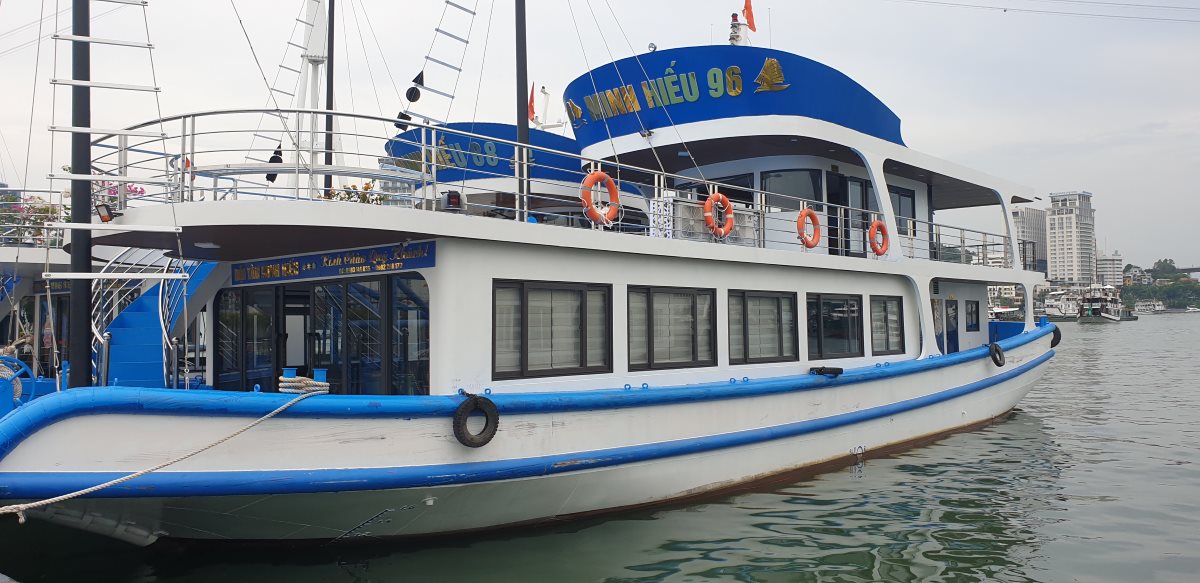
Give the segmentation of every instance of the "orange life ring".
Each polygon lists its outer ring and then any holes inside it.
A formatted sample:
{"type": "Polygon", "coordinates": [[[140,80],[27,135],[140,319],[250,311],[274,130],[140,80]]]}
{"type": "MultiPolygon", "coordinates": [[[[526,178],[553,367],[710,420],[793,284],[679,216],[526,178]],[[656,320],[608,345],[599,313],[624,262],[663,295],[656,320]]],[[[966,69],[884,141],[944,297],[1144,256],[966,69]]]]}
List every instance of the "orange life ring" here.
{"type": "Polygon", "coordinates": [[[889,246],[889,240],[887,227],[882,220],[876,219],[871,223],[868,235],[872,251],[879,257],[887,253],[889,246]],[[876,236],[882,233],[882,241],[878,240],[876,236]]]}
{"type": "Polygon", "coordinates": [[[704,211],[705,223],[707,227],[713,235],[720,239],[724,239],[733,231],[734,225],[734,213],[733,208],[728,199],[725,195],[719,192],[712,192],[704,204],[704,211]],[[724,210],[724,220],[723,225],[718,226],[713,210],[714,205],[720,205],[724,210]]]}
{"type": "Polygon", "coordinates": [[[619,192],[614,180],[604,172],[598,170],[589,174],[582,183],[581,197],[586,216],[594,224],[601,224],[608,225],[613,223],[619,215],[619,192]],[[607,207],[603,212],[594,205],[592,197],[592,188],[601,181],[608,192],[609,200],[607,207]]]}
{"type": "Polygon", "coordinates": [[[811,208],[804,208],[798,215],[796,220],[799,237],[806,248],[812,248],[818,245],[821,238],[820,221],[816,212],[811,208]],[[813,235],[810,237],[807,233],[806,222],[811,222],[813,229],[813,235]]]}

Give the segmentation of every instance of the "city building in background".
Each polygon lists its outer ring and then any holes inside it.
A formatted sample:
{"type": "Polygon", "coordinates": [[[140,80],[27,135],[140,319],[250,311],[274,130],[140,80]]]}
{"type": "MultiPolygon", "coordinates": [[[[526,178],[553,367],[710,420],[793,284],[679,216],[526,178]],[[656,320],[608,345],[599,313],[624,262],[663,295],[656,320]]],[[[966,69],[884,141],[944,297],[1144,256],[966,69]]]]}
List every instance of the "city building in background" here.
{"type": "Polygon", "coordinates": [[[1155,282],[1153,276],[1142,268],[1133,264],[1129,270],[1123,273],[1123,285],[1151,285],[1155,282]]]}
{"type": "Polygon", "coordinates": [[[1123,277],[1124,259],[1117,250],[1111,256],[1100,253],[1096,258],[1096,282],[1103,285],[1111,285],[1115,287],[1120,287],[1124,284],[1123,277]]]}
{"type": "Polygon", "coordinates": [[[1096,282],[1095,212],[1091,204],[1092,193],[1084,191],[1050,193],[1051,206],[1047,214],[1048,279],[1057,283],[1077,285],[1086,285],[1096,282]]]}
{"type": "Polygon", "coordinates": [[[1015,235],[1019,241],[1032,241],[1035,251],[1033,262],[1034,269],[1048,275],[1047,226],[1047,210],[1030,207],[1017,207],[1012,210],[1012,215],[1016,231],[1015,235]]]}

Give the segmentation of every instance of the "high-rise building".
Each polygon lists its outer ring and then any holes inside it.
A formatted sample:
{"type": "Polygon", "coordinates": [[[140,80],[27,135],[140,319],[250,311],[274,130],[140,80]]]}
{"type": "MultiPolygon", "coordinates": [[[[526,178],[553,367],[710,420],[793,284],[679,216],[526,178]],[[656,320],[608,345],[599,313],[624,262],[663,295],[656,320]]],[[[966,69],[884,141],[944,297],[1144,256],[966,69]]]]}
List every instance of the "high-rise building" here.
{"type": "MultiPolygon", "coordinates": [[[[1019,242],[1031,241],[1034,253],[1034,258],[1024,258],[1026,265],[1030,265],[1036,270],[1048,275],[1047,224],[1047,210],[1028,207],[1017,207],[1012,210],[1012,215],[1016,232],[1016,236],[1019,242]]],[[[1027,247],[1022,247],[1022,253],[1026,251],[1027,247]]]]}
{"type": "Polygon", "coordinates": [[[1053,282],[1071,285],[1084,285],[1094,283],[1096,274],[1095,213],[1091,203],[1092,193],[1084,191],[1050,193],[1051,206],[1047,213],[1046,223],[1048,256],[1048,278],[1053,282]]]}
{"type": "Polygon", "coordinates": [[[1096,259],[1096,283],[1118,287],[1123,286],[1123,275],[1124,261],[1118,250],[1110,256],[1100,253],[1096,259]]]}

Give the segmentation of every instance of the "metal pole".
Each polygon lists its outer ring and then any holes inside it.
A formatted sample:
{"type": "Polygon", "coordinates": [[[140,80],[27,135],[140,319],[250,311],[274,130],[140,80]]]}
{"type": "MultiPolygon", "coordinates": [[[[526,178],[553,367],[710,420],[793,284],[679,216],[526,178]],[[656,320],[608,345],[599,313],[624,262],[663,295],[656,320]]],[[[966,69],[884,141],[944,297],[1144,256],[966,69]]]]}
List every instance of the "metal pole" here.
{"type": "Polygon", "coordinates": [[[529,144],[529,128],[527,96],[525,92],[528,85],[527,72],[526,21],[526,11],[525,0],[515,0],[516,40],[516,63],[517,125],[518,129],[517,142],[523,144],[529,144]]]}
{"type": "Polygon", "coordinates": [[[525,93],[529,84],[527,76],[526,19],[526,9],[525,0],[515,0],[516,50],[517,140],[519,145],[514,148],[518,186],[517,196],[514,202],[514,218],[520,221],[525,219],[523,210],[528,208],[529,183],[526,168],[528,157],[528,148],[521,147],[529,143],[528,97],[525,93]]]}
{"type": "MultiPolygon", "coordinates": [[[[91,385],[91,332],[90,327],[91,299],[90,280],[72,280],[70,301],[68,338],[70,367],[68,386],[72,388],[91,385]]],[[[91,181],[74,179],[71,183],[71,220],[75,223],[90,223],[91,209],[91,181]]],[[[71,270],[76,273],[91,272],[91,245],[90,230],[74,230],[71,234],[71,270]]],[[[90,131],[73,132],[71,143],[71,163],[72,173],[83,175],[90,174],[90,131]]],[[[90,88],[86,86],[72,86],[72,125],[78,128],[90,128],[90,88]]],[[[72,42],[72,79],[78,81],[90,81],[90,44],[77,40],[72,42]]],[[[72,0],[72,33],[78,37],[90,37],[90,0],[72,0]]]]}
{"type": "MultiPolygon", "coordinates": [[[[332,112],[334,107],[334,34],[335,0],[328,0],[327,39],[326,72],[326,110],[332,112]]],[[[325,152],[324,163],[329,168],[333,165],[333,117],[330,113],[326,118],[325,152]]],[[[326,196],[332,191],[333,178],[332,174],[327,172],[324,181],[324,192],[326,196]]]]}

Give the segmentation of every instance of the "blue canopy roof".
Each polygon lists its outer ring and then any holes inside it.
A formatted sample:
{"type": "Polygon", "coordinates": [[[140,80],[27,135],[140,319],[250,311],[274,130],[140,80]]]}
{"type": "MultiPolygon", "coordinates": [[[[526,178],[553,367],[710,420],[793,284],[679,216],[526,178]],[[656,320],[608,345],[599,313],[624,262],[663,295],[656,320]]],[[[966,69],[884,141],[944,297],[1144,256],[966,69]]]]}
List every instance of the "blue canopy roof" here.
{"type": "Polygon", "coordinates": [[[661,50],[628,58],[598,67],[570,82],[564,93],[564,101],[580,149],[616,137],[688,123],[746,116],[782,115],[801,116],[826,121],[904,146],[900,130],[901,120],[883,102],[845,74],[810,59],[774,49],[727,45],[712,45],[661,50]]]}

